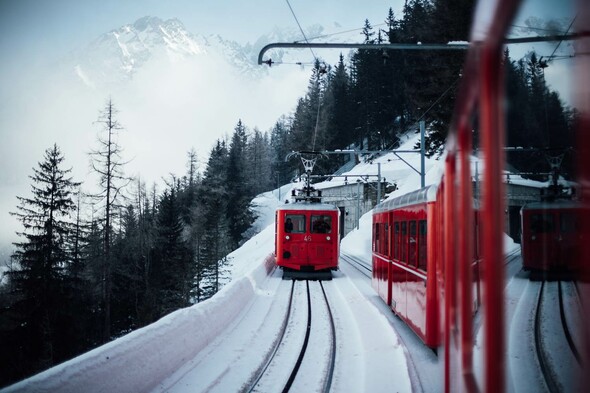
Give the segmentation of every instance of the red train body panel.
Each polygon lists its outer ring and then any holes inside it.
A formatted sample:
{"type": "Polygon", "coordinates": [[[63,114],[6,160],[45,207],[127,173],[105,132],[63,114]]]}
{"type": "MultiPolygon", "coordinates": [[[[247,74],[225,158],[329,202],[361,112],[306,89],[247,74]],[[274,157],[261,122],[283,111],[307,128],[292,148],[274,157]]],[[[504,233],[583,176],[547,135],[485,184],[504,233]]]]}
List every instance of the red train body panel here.
{"type": "Polygon", "coordinates": [[[521,250],[524,269],[541,272],[575,272],[579,266],[578,247],[580,243],[580,234],[578,220],[580,209],[576,202],[567,200],[555,200],[557,201],[532,203],[525,205],[521,210],[521,250]]]}
{"type": "MultiPolygon", "coordinates": [[[[441,232],[442,219],[443,187],[430,186],[387,201],[376,207],[373,216],[373,243],[372,247],[373,257],[373,272],[372,285],[379,295],[401,319],[405,321],[424,342],[428,346],[434,348],[440,345],[441,341],[444,282],[444,262],[441,232]]],[[[479,258],[475,247],[472,265],[474,313],[479,305],[479,258]]],[[[477,230],[474,226],[472,234],[475,243],[477,230]]]]}
{"type": "Polygon", "coordinates": [[[340,241],[339,228],[340,209],[332,205],[320,203],[298,202],[280,206],[276,211],[275,224],[275,252],[276,264],[285,270],[289,270],[305,272],[312,272],[336,270],[338,266],[340,241]]]}

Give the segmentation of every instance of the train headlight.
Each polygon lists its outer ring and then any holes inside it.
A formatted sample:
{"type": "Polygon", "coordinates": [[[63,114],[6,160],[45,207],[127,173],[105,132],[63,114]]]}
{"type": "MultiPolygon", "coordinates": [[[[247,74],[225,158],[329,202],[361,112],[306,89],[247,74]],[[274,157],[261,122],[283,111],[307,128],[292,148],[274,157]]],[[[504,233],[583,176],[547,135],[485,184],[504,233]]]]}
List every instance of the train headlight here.
{"type": "Polygon", "coordinates": [[[290,236],[288,235],[286,235],[285,238],[286,240],[290,240],[290,236]]]}
{"type": "Polygon", "coordinates": [[[327,241],[331,240],[331,238],[332,237],[328,236],[326,238],[327,241]]]}

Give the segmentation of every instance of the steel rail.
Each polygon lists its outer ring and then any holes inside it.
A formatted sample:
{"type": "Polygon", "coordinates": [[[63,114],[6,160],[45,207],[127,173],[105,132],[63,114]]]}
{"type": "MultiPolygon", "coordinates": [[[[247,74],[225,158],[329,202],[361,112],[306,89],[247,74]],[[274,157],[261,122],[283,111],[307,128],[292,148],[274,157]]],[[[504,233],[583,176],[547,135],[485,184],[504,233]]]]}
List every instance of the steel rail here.
{"type": "Polygon", "coordinates": [[[292,385],[298,372],[304,357],[308,345],[311,329],[312,312],[311,303],[311,297],[309,287],[309,280],[306,280],[307,297],[308,311],[308,317],[305,336],[303,344],[298,358],[289,378],[282,391],[284,393],[288,392],[292,385]]]}
{"type": "Polygon", "coordinates": [[[319,282],[324,298],[325,302],[328,312],[330,323],[331,338],[330,359],[323,390],[324,393],[328,393],[330,390],[334,373],[335,366],[336,352],[336,335],[334,319],[328,299],[322,282],[320,280],[319,282]]]}
{"type": "Polygon", "coordinates": [[[535,348],[541,372],[549,392],[556,393],[561,391],[553,376],[549,363],[542,346],[541,338],[542,334],[541,329],[541,311],[543,300],[543,296],[545,285],[545,281],[542,281],[539,291],[534,323],[534,334],[535,348]]]}
{"type": "Polygon", "coordinates": [[[565,314],[565,306],[563,300],[563,292],[562,283],[561,279],[558,283],[558,290],[559,306],[561,323],[563,328],[564,334],[569,346],[571,351],[575,358],[578,364],[581,365],[581,360],[580,355],[573,340],[573,338],[568,325],[565,314]]]}
{"type": "Polygon", "coordinates": [[[341,253],[340,257],[350,265],[356,269],[360,272],[365,276],[369,278],[372,278],[372,269],[364,263],[356,258],[348,254],[341,253]]]}
{"type": "Polygon", "coordinates": [[[266,359],[262,366],[259,369],[256,378],[247,391],[252,393],[256,387],[265,373],[269,366],[272,362],[282,342],[285,335],[286,329],[291,315],[291,311],[295,284],[295,280],[293,279],[290,293],[288,306],[281,326],[280,333],[278,337],[275,341],[274,345],[270,352],[267,354],[266,359]]]}

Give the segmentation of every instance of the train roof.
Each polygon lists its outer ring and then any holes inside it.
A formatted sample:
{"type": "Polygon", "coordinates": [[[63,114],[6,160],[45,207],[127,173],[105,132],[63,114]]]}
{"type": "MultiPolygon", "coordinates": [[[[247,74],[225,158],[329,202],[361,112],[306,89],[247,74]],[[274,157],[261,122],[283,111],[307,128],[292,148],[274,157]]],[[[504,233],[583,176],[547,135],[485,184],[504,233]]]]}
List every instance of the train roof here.
{"type": "Polygon", "coordinates": [[[339,210],[335,205],[324,203],[320,203],[298,202],[288,203],[278,206],[276,210],[334,210],[339,210]]]}
{"type": "Polygon", "coordinates": [[[375,212],[381,212],[391,210],[397,208],[418,204],[422,203],[433,202],[435,201],[438,188],[438,185],[431,185],[420,189],[383,202],[376,206],[375,212]]]}
{"type": "Polygon", "coordinates": [[[535,210],[558,209],[572,209],[579,208],[580,204],[576,201],[565,199],[548,201],[537,202],[533,202],[525,204],[522,208],[522,210],[535,210]]]}

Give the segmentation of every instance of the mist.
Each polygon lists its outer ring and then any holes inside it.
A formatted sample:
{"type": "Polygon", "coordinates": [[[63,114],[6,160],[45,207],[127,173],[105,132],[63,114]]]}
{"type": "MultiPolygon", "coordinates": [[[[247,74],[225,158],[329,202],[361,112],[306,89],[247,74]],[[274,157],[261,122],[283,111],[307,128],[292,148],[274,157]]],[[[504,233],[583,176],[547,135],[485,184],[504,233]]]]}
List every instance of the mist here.
{"type": "Polygon", "coordinates": [[[251,132],[255,127],[263,131],[269,131],[280,117],[294,111],[298,98],[305,94],[312,70],[286,65],[272,68],[265,76],[256,78],[241,74],[215,53],[186,57],[172,56],[164,51],[155,54],[149,62],[125,80],[117,76],[112,80],[82,80],[76,72],[76,63],[56,64],[54,69],[39,70],[32,67],[22,70],[22,79],[12,81],[9,89],[1,95],[0,125],[3,135],[0,150],[0,197],[0,244],[16,241],[15,231],[21,229],[21,225],[8,213],[16,210],[17,202],[16,196],[30,196],[30,176],[43,158],[44,151],[56,142],[65,157],[64,168],[71,168],[74,180],[84,182],[82,187],[85,192],[93,192],[96,188],[96,181],[90,171],[89,151],[97,148],[97,136],[102,127],[96,121],[108,100],[112,100],[118,112],[116,118],[123,128],[119,135],[126,175],[140,177],[149,186],[154,183],[161,184],[171,173],[180,176],[186,173],[187,153],[192,148],[196,149],[201,173],[216,140],[230,137],[239,119],[251,132]]]}

